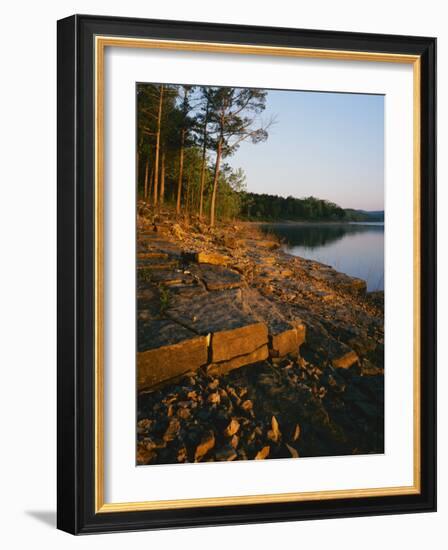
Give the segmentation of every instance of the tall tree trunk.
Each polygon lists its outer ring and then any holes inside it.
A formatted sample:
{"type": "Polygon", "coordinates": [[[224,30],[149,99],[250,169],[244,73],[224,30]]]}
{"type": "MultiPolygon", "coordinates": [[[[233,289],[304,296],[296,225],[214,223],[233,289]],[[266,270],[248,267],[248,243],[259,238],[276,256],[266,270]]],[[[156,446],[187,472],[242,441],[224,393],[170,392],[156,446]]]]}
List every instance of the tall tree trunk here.
{"type": "Polygon", "coordinates": [[[146,200],[148,196],[148,180],[149,162],[149,158],[147,158],[145,167],[144,186],[144,199],[146,200]]]}
{"type": "Polygon", "coordinates": [[[181,142],[179,156],[179,170],[178,183],[177,196],[176,213],[180,215],[181,201],[182,187],[183,171],[184,151],[185,133],[185,129],[182,129],[181,134],[181,142]]]}
{"type": "Polygon", "coordinates": [[[158,190],[159,168],[160,140],[161,122],[163,100],[163,93],[164,89],[162,84],[160,87],[159,105],[158,110],[157,122],[156,145],[154,171],[153,203],[155,208],[157,206],[158,196],[158,190]]]}
{"type": "Polygon", "coordinates": [[[203,204],[204,192],[205,180],[206,162],[207,140],[207,127],[209,111],[209,100],[207,100],[206,111],[204,122],[203,141],[202,162],[201,171],[200,188],[199,211],[199,217],[202,221],[203,215],[203,204]]]}
{"type": "Polygon", "coordinates": [[[154,175],[154,168],[152,165],[149,178],[149,181],[147,193],[147,201],[146,201],[149,206],[150,202],[151,192],[152,191],[154,175]]]}
{"type": "Polygon", "coordinates": [[[161,169],[160,188],[160,203],[162,206],[164,202],[165,186],[165,152],[162,153],[161,165],[161,169]]]}
{"type": "Polygon", "coordinates": [[[217,147],[217,154],[216,158],[214,175],[212,197],[211,196],[210,219],[210,226],[213,227],[215,223],[215,219],[216,201],[217,196],[218,182],[220,170],[220,165],[222,153],[222,137],[220,137],[217,147]]]}
{"type": "Polygon", "coordinates": [[[187,177],[186,196],[186,209],[187,213],[189,213],[190,205],[191,202],[190,197],[190,188],[191,176],[191,172],[190,172],[187,177]]]}
{"type": "Polygon", "coordinates": [[[200,182],[200,188],[199,211],[199,217],[202,221],[203,215],[203,210],[204,190],[205,184],[206,162],[206,144],[204,139],[204,141],[202,159],[201,173],[200,182]]]}

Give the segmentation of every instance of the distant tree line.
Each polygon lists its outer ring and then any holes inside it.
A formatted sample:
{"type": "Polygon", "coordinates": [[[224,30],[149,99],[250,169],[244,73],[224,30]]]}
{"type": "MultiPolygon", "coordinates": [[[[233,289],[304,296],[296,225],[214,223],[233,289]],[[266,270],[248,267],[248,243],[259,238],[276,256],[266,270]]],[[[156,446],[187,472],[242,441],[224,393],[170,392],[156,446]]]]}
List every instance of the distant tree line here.
{"type": "Polygon", "coordinates": [[[277,195],[249,193],[243,192],[240,197],[241,208],[240,217],[247,220],[258,221],[322,221],[345,222],[384,222],[384,211],[369,212],[361,210],[345,209],[330,201],[316,198],[312,196],[304,198],[297,198],[290,196],[285,198],[277,195]]]}
{"type": "Polygon", "coordinates": [[[266,107],[266,92],[258,89],[172,85],[138,84],[137,91],[137,182],[139,196],[156,209],[168,203],[179,214],[197,214],[202,219],[207,219],[212,227],[217,219],[239,216],[245,185],[245,177],[242,170],[234,170],[225,162],[238,148],[243,141],[250,141],[255,144],[267,140],[269,123],[264,124],[259,117],[266,107]]]}
{"type": "Polygon", "coordinates": [[[346,221],[346,213],[344,209],[332,202],[313,197],[301,198],[297,198],[290,196],[286,198],[274,195],[265,194],[245,193],[242,199],[242,209],[241,213],[244,218],[251,220],[265,220],[318,221],[322,220],[329,221],[346,221]]]}

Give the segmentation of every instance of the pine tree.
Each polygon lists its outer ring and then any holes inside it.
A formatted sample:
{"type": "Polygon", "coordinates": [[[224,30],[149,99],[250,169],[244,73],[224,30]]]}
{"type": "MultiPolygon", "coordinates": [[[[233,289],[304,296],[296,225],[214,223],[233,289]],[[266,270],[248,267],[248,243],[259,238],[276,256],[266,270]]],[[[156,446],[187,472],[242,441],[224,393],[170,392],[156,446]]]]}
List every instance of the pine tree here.
{"type": "Polygon", "coordinates": [[[266,140],[268,136],[267,129],[270,124],[257,126],[257,116],[265,109],[267,92],[262,90],[237,88],[220,87],[208,89],[210,130],[209,135],[213,136],[211,141],[215,146],[215,161],[212,192],[210,207],[210,226],[215,226],[216,206],[219,178],[222,158],[229,156],[235,152],[242,141],[251,140],[253,144],[266,140]]]}

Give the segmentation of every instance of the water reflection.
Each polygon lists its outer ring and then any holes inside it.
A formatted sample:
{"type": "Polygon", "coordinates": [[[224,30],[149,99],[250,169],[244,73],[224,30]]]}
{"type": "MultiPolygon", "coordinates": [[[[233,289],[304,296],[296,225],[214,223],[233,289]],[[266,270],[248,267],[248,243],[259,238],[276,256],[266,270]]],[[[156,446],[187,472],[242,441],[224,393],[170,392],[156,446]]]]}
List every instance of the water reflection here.
{"type": "Polygon", "coordinates": [[[339,271],[366,280],[369,292],[370,290],[384,290],[384,223],[328,223],[324,224],[312,223],[280,223],[276,224],[262,224],[262,230],[267,233],[273,233],[281,239],[287,251],[291,254],[309,259],[313,259],[332,266],[339,271]]]}

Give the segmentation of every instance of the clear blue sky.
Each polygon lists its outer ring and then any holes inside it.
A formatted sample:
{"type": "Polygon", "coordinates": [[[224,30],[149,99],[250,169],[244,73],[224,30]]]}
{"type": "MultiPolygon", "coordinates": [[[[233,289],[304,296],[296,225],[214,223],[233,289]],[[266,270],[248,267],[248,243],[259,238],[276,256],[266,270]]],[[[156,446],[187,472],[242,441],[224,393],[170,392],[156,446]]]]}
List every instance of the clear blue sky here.
{"type": "Polygon", "coordinates": [[[384,96],[376,95],[289,91],[268,91],[267,106],[262,116],[265,121],[274,115],[277,122],[269,131],[269,137],[266,142],[255,145],[249,142],[242,143],[237,153],[225,161],[235,168],[242,167],[246,174],[248,191],[298,197],[313,196],[334,202],[345,208],[353,208],[369,210],[382,210],[384,206],[384,96]]]}

